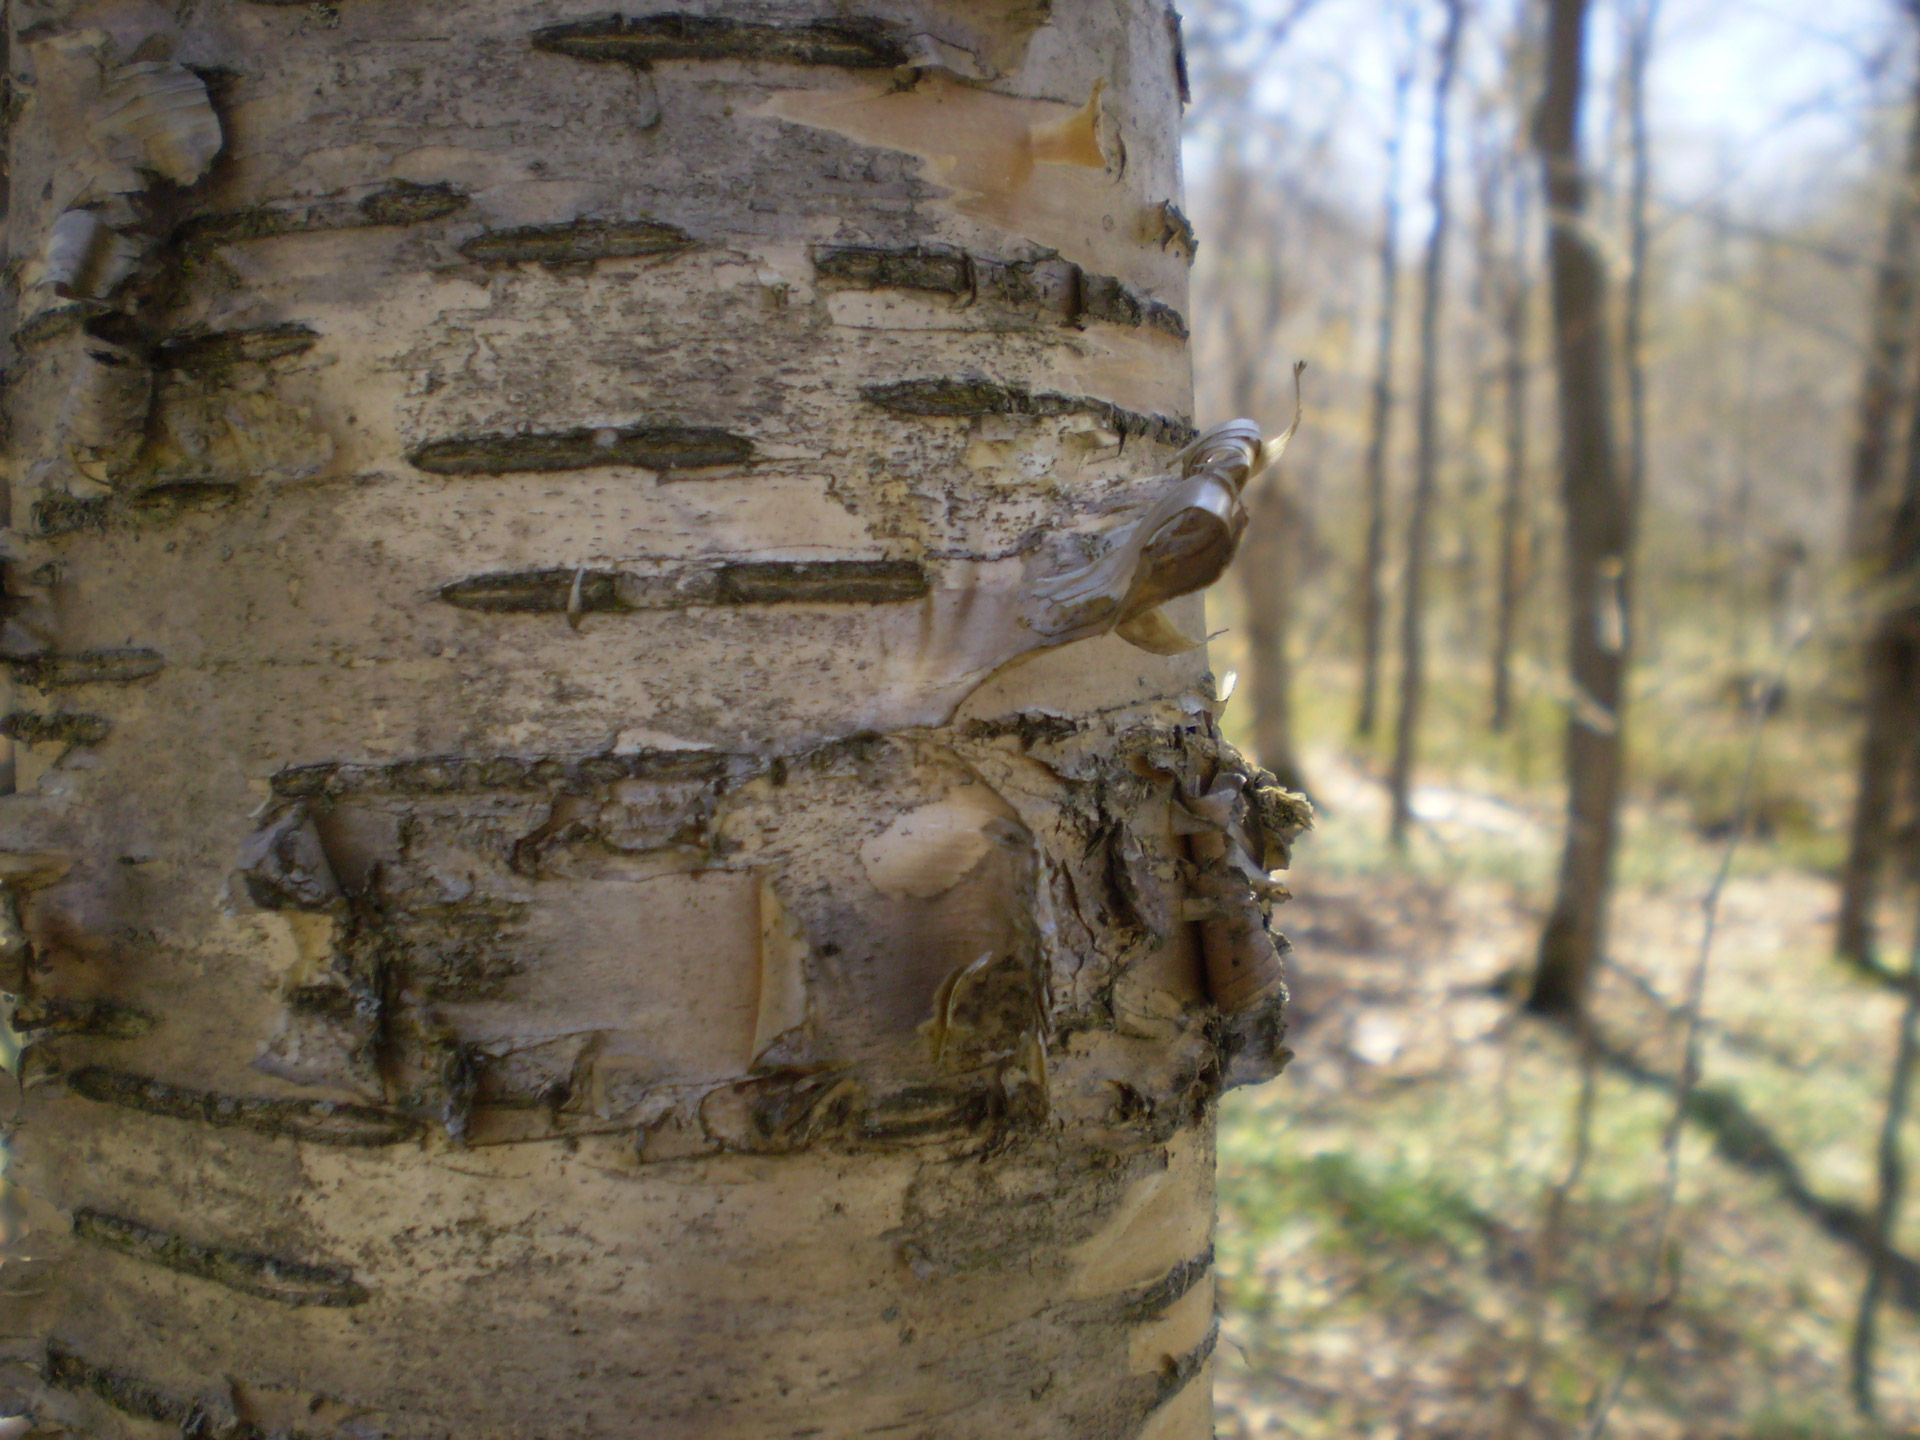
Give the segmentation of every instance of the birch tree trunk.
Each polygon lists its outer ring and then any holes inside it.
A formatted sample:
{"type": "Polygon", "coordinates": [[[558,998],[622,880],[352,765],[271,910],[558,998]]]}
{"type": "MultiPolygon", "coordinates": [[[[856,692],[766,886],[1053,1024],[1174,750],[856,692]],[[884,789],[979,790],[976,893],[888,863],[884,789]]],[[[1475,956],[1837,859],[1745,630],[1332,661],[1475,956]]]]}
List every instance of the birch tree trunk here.
{"type": "Polygon", "coordinates": [[[1208,1436],[1214,1096],[1279,1068],[1283,995],[1266,878],[1306,811],[1217,740],[1201,652],[1158,657],[1122,643],[1198,628],[1198,608],[1114,522],[1167,491],[1154,472],[1246,479],[1220,448],[1190,453],[1184,299],[1193,238],[1177,207],[1178,35],[1159,6],[1035,0],[807,0],[620,19],[571,0],[506,0],[471,8],[58,0],[11,6],[7,621],[13,791],[0,799],[1,941],[25,1050],[9,1163],[32,1226],[4,1278],[5,1408],[84,1436],[698,1436],[1208,1436]],[[1136,560],[1124,600],[1061,585],[1136,560]]]}

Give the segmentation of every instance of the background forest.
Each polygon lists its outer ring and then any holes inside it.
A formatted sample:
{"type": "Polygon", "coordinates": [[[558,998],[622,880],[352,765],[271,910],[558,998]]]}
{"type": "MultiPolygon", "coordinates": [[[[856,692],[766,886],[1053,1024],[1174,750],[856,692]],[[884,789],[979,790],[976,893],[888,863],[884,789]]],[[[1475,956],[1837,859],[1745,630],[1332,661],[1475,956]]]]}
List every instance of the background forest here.
{"type": "Polygon", "coordinates": [[[1221,1124],[1222,1436],[1812,1437],[1920,1434],[1920,1199],[1902,1195],[1902,1172],[1920,1161],[1920,1122],[1909,1113],[1918,1005],[1916,769],[1920,769],[1920,286],[1920,6],[1870,0],[1188,0],[1189,188],[1201,241],[1194,306],[1201,416],[1255,415],[1273,432],[1293,413],[1292,361],[1305,359],[1305,423],[1280,477],[1253,498],[1254,526],[1232,581],[1214,593],[1214,671],[1238,675],[1225,722],[1241,743],[1316,799],[1321,825],[1297,850],[1290,904],[1297,1059],[1283,1082],[1229,1099],[1221,1124]],[[1553,21],[1584,10],[1578,209],[1541,183],[1555,123],[1553,21]],[[1618,840],[1597,870],[1568,861],[1568,733],[1575,735],[1577,842],[1618,802],[1618,840]],[[1543,985],[1542,955],[1567,961],[1565,918],[1604,905],[1605,926],[1570,986],[1543,985]],[[1581,444],[1565,446],[1557,361],[1592,366],[1581,444]],[[1559,288],[1550,258],[1591,261],[1591,285],[1559,288]],[[1584,298],[1601,318],[1584,336],[1567,303],[1584,298]]]}

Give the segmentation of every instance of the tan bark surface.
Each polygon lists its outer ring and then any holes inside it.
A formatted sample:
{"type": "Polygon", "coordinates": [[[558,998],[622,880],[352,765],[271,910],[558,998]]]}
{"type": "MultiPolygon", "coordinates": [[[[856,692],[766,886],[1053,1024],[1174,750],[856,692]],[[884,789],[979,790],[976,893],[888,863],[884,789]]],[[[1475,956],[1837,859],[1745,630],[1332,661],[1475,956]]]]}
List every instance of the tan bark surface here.
{"type": "Polygon", "coordinates": [[[14,790],[0,799],[5,956],[25,1050],[9,1170],[30,1227],[3,1271],[7,1407],[84,1436],[1196,1437],[1210,1434],[1212,1102],[1224,1079],[1269,1075],[1285,1053],[1269,880],[1305,810],[1216,740],[1202,655],[1129,648],[1200,629],[1197,599],[1151,605],[1216,574],[1238,535],[1243,460],[1175,456],[1191,435],[1184,311],[1192,235],[1178,211],[1176,32],[1158,5],[1035,0],[784,3],[614,18],[559,0],[453,7],[13,0],[11,7],[7,619],[14,790]],[[1184,465],[1175,586],[1148,543],[1127,590],[1081,593],[1184,465]]]}

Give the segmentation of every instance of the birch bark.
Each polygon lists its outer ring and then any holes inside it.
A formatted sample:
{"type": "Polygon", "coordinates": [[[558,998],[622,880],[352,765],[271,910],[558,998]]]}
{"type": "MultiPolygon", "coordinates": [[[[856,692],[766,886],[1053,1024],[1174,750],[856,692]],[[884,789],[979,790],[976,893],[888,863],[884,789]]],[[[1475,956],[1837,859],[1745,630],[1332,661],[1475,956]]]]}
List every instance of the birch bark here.
{"type": "MultiPolygon", "coordinates": [[[[48,1433],[336,1436],[1200,1436],[1210,1434],[1212,1103],[1221,1085],[1278,1069],[1283,1004],[1267,877],[1306,811],[1217,740],[1202,654],[1148,655],[1111,636],[1118,598],[1061,617],[1035,599],[1037,581],[1097,557],[1191,433],[1184,311],[1193,235],[1179,213],[1177,31],[1159,5],[1068,0],[800,0],[610,18],[571,0],[456,7],[16,0],[10,6],[6,630],[13,787],[0,801],[1,944],[25,1049],[9,1170],[28,1221],[3,1287],[6,1399],[48,1433]]],[[[1166,632],[1199,629],[1197,597],[1176,602],[1166,632]]]]}

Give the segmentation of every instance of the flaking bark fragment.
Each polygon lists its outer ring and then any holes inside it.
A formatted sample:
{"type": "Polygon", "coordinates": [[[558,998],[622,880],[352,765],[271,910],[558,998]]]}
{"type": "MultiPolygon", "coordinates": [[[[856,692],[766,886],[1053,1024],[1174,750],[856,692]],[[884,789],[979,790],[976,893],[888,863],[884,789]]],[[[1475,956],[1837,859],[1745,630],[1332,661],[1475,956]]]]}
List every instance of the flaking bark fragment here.
{"type": "Polygon", "coordinates": [[[660,425],[617,427],[579,427],[557,432],[471,436],[428,442],[408,451],[408,463],[430,473],[451,475],[555,472],[603,466],[625,466],[664,472],[745,463],[753,457],[753,443],[746,437],[711,428],[660,425]]]}
{"type": "Polygon", "coordinates": [[[602,259],[676,254],[694,247],[694,239],[679,228],[650,220],[612,221],[581,219],[562,224],[525,226],[484,232],[460,245],[460,253],[481,264],[494,265],[534,262],[553,267],[584,265],[602,259]]]}
{"type": "Polygon", "coordinates": [[[421,1126],[415,1119],[390,1111],[348,1102],[225,1095],[170,1083],[146,1076],[99,1067],[88,1067],[67,1076],[68,1089],[84,1098],[166,1117],[220,1127],[233,1127],[322,1144],[355,1147],[385,1146],[416,1138],[421,1126]]]}
{"type": "Polygon", "coordinates": [[[74,1236],[129,1257],[226,1286],[238,1292],[292,1306],[351,1307],[365,1302],[369,1295],[345,1267],[312,1264],[249,1250],[201,1243],[124,1217],[84,1207],[73,1214],[74,1236]]]}
{"type": "Polygon", "coordinates": [[[585,60],[648,67],[659,61],[688,60],[770,62],[861,69],[900,67],[910,60],[908,48],[879,21],[859,18],[782,25],[684,13],[663,13],[640,17],[615,16],[542,28],[531,37],[534,48],[585,60]]]}
{"type": "Polygon", "coordinates": [[[1106,428],[1125,438],[1140,437],[1179,448],[1195,439],[1193,426],[1164,416],[1138,414],[1098,398],[1032,391],[978,377],[913,379],[862,388],[863,397],[883,409],[906,415],[959,418],[998,415],[1048,417],[1081,414],[1093,416],[1106,428]]]}

